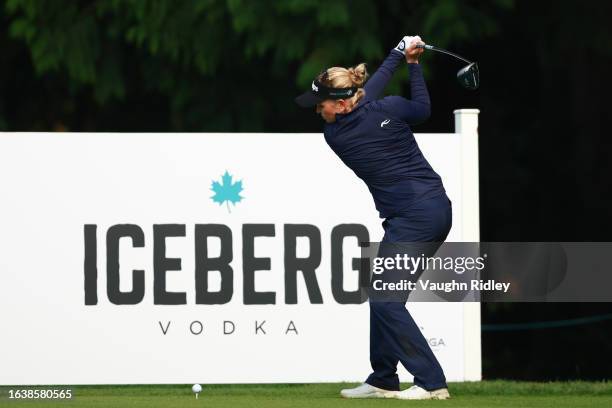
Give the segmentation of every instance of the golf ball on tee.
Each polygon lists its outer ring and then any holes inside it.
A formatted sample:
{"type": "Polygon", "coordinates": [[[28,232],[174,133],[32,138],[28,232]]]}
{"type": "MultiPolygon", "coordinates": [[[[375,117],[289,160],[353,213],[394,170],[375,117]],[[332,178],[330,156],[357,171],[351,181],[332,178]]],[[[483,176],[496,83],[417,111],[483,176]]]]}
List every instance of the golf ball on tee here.
{"type": "Polygon", "coordinates": [[[194,384],[192,387],[192,391],[197,394],[198,392],[199,394],[202,390],[202,386],[199,384],[194,384]]]}

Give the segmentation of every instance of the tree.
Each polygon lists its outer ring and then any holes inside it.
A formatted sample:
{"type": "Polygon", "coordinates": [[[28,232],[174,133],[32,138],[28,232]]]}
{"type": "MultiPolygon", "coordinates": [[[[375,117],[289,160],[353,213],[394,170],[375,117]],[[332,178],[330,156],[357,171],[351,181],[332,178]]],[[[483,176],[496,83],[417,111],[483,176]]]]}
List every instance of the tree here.
{"type": "MultiPolygon", "coordinates": [[[[483,11],[466,1],[405,2],[360,0],[316,1],[312,0],[264,1],[233,0],[223,1],[199,0],[180,2],[170,0],[95,0],[91,1],[25,0],[7,0],[6,7],[10,37],[27,45],[36,80],[45,86],[47,80],[52,81],[62,102],[72,101],[57,111],[52,123],[40,124],[44,129],[59,121],[72,130],[93,130],[150,129],[140,113],[131,119],[117,114],[117,106],[132,107],[135,99],[167,119],[155,125],[166,130],[201,130],[254,131],[286,129],[295,124],[287,102],[323,68],[335,65],[352,65],[365,60],[375,67],[404,34],[418,32],[443,47],[451,41],[473,40],[495,33],[496,27],[492,13],[511,7],[512,1],[497,0],[483,11]]],[[[402,79],[398,77],[389,90],[398,91],[402,79]]],[[[123,115],[131,115],[128,108],[123,115]]]]}

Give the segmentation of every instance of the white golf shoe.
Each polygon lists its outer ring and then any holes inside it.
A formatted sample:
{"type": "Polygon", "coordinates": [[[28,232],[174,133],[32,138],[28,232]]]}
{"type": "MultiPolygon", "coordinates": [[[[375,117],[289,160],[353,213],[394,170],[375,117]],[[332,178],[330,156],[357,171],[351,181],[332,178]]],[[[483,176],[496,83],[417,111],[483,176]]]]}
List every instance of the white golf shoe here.
{"type": "Polygon", "coordinates": [[[386,390],[378,388],[366,383],[364,383],[354,388],[348,389],[343,389],[340,393],[343,398],[395,398],[399,391],[394,391],[386,390]]]}
{"type": "Polygon", "coordinates": [[[427,400],[431,399],[444,400],[450,398],[450,395],[447,388],[442,388],[430,391],[428,391],[414,384],[413,386],[405,390],[396,393],[395,398],[406,400],[427,400]]]}

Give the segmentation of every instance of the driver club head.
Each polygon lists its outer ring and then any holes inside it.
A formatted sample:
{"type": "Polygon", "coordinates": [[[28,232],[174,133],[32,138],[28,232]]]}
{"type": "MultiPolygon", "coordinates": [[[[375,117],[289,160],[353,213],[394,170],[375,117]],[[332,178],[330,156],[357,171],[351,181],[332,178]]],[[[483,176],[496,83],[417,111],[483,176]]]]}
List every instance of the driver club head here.
{"type": "Polygon", "coordinates": [[[467,89],[474,90],[478,89],[479,85],[479,72],[477,62],[473,62],[459,70],[457,74],[457,78],[459,82],[463,87],[467,89]]]}

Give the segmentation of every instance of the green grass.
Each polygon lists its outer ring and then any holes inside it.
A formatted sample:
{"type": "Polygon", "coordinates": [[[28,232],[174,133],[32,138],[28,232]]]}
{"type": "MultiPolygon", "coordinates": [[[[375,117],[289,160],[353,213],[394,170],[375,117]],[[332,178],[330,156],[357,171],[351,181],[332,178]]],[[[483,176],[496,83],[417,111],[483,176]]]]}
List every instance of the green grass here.
{"type": "Polygon", "coordinates": [[[563,382],[541,383],[501,381],[486,381],[470,383],[452,383],[448,386],[453,399],[445,401],[356,400],[344,400],[337,395],[340,389],[354,385],[343,383],[321,384],[247,385],[203,385],[204,389],[198,400],[194,398],[189,385],[72,386],[74,399],[69,401],[16,401],[7,399],[8,388],[28,388],[23,386],[17,387],[0,387],[0,406],[19,407],[28,407],[39,406],[48,408],[57,407],[141,407],[145,408],[168,407],[230,407],[234,408],[281,407],[313,408],[326,407],[429,407],[468,408],[489,407],[536,408],[551,407],[556,408],[601,407],[612,408],[612,382],[563,382]]]}

